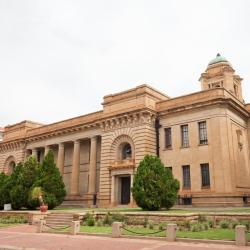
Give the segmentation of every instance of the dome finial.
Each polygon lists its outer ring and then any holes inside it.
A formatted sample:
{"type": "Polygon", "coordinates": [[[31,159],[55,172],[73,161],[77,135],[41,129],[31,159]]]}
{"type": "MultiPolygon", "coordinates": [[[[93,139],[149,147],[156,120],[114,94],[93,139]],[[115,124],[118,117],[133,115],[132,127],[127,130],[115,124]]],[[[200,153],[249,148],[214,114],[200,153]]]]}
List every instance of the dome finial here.
{"type": "Polygon", "coordinates": [[[217,57],[220,57],[221,56],[220,53],[217,53],[217,57]]]}

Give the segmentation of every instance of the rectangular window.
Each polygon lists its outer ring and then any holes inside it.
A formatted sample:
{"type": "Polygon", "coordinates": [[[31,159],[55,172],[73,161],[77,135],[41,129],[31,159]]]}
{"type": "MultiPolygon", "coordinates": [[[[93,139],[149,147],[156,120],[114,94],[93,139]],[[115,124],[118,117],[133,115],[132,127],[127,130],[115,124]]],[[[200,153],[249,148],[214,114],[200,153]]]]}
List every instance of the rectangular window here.
{"type": "Polygon", "coordinates": [[[210,180],[209,165],[210,164],[206,163],[204,164],[200,164],[201,170],[201,186],[204,188],[209,188],[210,186],[210,180]]]}
{"type": "Polygon", "coordinates": [[[172,148],[172,139],[171,132],[171,128],[165,128],[165,148],[172,148]]]}
{"type": "Polygon", "coordinates": [[[183,188],[186,189],[190,189],[191,187],[190,172],[190,166],[188,165],[184,165],[186,166],[182,166],[183,174],[183,188]]]}
{"type": "Polygon", "coordinates": [[[187,147],[189,146],[189,142],[188,129],[188,125],[182,125],[181,128],[181,141],[182,147],[187,147]]]}
{"type": "Polygon", "coordinates": [[[202,145],[204,145],[208,143],[207,134],[206,121],[202,121],[204,122],[200,122],[198,123],[199,127],[199,143],[202,145]]]}

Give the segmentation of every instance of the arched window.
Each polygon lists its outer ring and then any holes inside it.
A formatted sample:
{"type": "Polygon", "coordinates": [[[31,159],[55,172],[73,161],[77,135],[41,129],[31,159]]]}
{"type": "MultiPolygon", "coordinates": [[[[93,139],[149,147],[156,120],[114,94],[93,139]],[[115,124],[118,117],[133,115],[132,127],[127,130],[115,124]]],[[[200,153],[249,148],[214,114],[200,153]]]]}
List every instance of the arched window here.
{"type": "Polygon", "coordinates": [[[126,143],[122,148],[122,160],[130,159],[132,156],[132,152],[131,145],[128,143],[126,143]]]}
{"type": "Polygon", "coordinates": [[[4,172],[9,175],[13,173],[11,172],[13,172],[16,165],[16,161],[14,157],[13,156],[9,156],[6,161],[5,163],[4,172]]]}
{"type": "Polygon", "coordinates": [[[16,165],[17,164],[13,161],[12,160],[9,164],[8,171],[10,174],[13,172],[16,165]]]}

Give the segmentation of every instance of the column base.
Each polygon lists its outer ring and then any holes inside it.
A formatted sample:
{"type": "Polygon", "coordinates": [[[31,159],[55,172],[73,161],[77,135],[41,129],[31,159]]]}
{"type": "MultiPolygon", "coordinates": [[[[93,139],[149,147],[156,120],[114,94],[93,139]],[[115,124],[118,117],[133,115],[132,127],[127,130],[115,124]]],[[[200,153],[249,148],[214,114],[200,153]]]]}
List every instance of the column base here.
{"type": "Polygon", "coordinates": [[[65,200],[84,200],[83,197],[78,194],[69,194],[71,195],[67,195],[65,198],[65,200]]]}
{"type": "Polygon", "coordinates": [[[85,199],[88,206],[88,207],[92,208],[96,208],[97,206],[97,197],[95,198],[93,197],[97,194],[90,193],[88,193],[84,195],[84,199],[85,199]],[[94,202],[94,198],[95,200],[95,205],[94,202]]]}

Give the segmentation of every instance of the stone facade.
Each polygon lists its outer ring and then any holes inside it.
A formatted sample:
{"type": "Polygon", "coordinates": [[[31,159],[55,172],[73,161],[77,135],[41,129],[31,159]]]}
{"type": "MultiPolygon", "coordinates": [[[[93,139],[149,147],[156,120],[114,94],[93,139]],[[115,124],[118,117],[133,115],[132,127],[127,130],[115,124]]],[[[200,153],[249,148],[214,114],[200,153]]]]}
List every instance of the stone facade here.
{"type": "Polygon", "coordinates": [[[86,206],[94,206],[105,207],[123,205],[135,206],[130,190],[133,182],[133,176],[139,163],[146,154],[159,155],[165,166],[171,168],[173,175],[180,181],[181,187],[179,193],[178,204],[198,206],[240,206],[247,205],[250,201],[250,104],[245,104],[242,97],[241,78],[236,75],[230,63],[218,54],[216,58],[210,62],[205,72],[201,74],[201,92],[175,98],[171,98],[147,85],[142,85],[126,91],[104,97],[103,110],[98,112],[47,125],[25,121],[4,128],[3,140],[0,144],[0,171],[10,173],[18,162],[22,161],[31,154],[41,161],[50,148],[54,153],[56,162],[65,182],[67,193],[65,204],[77,203],[86,206]]]}

